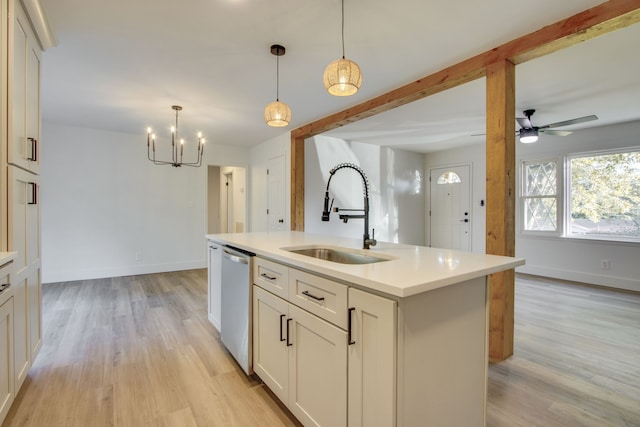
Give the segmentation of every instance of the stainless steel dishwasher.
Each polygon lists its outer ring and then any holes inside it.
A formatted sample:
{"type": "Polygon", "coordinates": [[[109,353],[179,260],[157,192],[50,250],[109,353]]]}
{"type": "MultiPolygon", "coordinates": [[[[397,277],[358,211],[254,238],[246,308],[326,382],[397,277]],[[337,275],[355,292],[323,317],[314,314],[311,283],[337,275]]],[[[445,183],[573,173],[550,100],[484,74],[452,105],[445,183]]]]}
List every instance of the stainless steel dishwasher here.
{"type": "Polygon", "coordinates": [[[246,374],[252,374],[251,324],[251,278],[253,253],[229,246],[224,246],[222,250],[222,264],[221,269],[222,273],[221,296],[221,334],[222,342],[234,357],[246,374]]]}

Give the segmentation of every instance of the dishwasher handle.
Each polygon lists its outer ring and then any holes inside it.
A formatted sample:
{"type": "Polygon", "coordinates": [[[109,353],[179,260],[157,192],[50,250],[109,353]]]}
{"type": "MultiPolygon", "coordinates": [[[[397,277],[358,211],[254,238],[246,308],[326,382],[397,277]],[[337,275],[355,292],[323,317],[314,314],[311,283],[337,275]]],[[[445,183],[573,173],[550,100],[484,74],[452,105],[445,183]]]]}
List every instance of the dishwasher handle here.
{"type": "Polygon", "coordinates": [[[239,256],[227,251],[226,249],[223,249],[223,256],[229,260],[233,262],[245,264],[248,264],[248,258],[244,256],[239,256]]]}

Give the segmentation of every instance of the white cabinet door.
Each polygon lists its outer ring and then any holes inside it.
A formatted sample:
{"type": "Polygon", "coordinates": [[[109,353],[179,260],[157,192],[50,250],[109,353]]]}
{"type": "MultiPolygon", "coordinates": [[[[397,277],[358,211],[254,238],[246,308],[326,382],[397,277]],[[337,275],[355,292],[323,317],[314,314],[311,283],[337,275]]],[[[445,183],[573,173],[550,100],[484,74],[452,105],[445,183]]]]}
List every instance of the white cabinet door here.
{"type": "Polygon", "coordinates": [[[349,297],[351,332],[351,342],[348,349],[349,377],[348,385],[349,393],[349,426],[374,426],[387,427],[396,425],[396,327],[397,305],[395,301],[384,298],[352,288],[349,288],[349,297]]]}
{"type": "Polygon", "coordinates": [[[41,269],[39,265],[30,269],[27,281],[27,292],[28,318],[27,322],[28,326],[29,358],[31,366],[32,365],[42,345],[42,303],[41,280],[41,269]]]}
{"type": "Polygon", "coordinates": [[[221,313],[221,283],[222,279],[221,270],[222,253],[221,246],[215,243],[209,242],[208,247],[208,319],[218,331],[220,331],[221,313]]]}
{"type": "Polygon", "coordinates": [[[28,337],[28,308],[27,281],[26,278],[20,281],[12,279],[13,296],[14,326],[14,379],[15,389],[19,390],[27,375],[30,366],[29,362],[30,348],[28,337]]]}
{"type": "Polygon", "coordinates": [[[306,426],[325,426],[338,427],[347,425],[347,335],[345,331],[291,304],[289,310],[289,342],[290,346],[289,383],[289,410],[306,426]]]}
{"type": "Polygon", "coordinates": [[[33,226],[34,218],[38,218],[37,203],[37,189],[39,177],[14,166],[8,166],[9,192],[9,232],[9,250],[17,252],[14,261],[14,273],[11,280],[14,291],[14,352],[15,386],[18,391],[26,376],[31,362],[30,319],[32,315],[37,323],[34,327],[34,331],[38,336],[33,342],[40,341],[40,310],[39,273],[37,277],[38,282],[33,282],[30,256],[35,253],[39,253],[39,248],[33,249],[33,245],[39,244],[39,230],[36,222],[34,231],[33,226]],[[32,303],[38,312],[31,314],[32,303]],[[29,295],[30,289],[35,295],[29,295]]]}
{"type": "Polygon", "coordinates": [[[16,256],[13,262],[14,266],[14,273],[12,279],[14,290],[15,354],[16,390],[18,390],[25,378],[29,368],[38,353],[42,340],[41,297],[40,254],[40,216],[38,195],[39,189],[39,176],[33,174],[14,166],[8,166],[9,192],[9,200],[10,204],[9,217],[10,230],[9,237],[9,250],[16,251],[16,256]]]}
{"type": "Polygon", "coordinates": [[[8,162],[34,172],[39,173],[40,131],[40,61],[41,51],[26,15],[19,3],[15,2],[16,6],[13,24],[12,66],[10,102],[11,106],[10,141],[8,148],[8,162]]]}
{"type": "Polygon", "coordinates": [[[5,303],[0,306],[0,423],[1,425],[15,397],[13,361],[13,298],[9,298],[5,303]]]}
{"type": "Polygon", "coordinates": [[[288,367],[289,361],[286,335],[287,331],[288,306],[287,302],[254,285],[253,290],[253,368],[255,372],[265,383],[274,394],[286,405],[288,401],[288,367]]]}

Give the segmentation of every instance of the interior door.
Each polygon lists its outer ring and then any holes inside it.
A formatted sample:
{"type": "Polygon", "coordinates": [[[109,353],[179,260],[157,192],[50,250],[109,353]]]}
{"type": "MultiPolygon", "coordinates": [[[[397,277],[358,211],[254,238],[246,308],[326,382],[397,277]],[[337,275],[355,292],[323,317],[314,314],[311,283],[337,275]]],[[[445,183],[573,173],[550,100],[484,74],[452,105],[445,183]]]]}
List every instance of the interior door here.
{"type": "Polygon", "coordinates": [[[471,251],[471,239],[470,234],[471,224],[470,201],[470,165],[465,165],[432,169],[430,173],[430,246],[433,247],[471,251]]]}
{"type": "Polygon", "coordinates": [[[281,155],[268,160],[268,229],[271,231],[285,231],[285,199],[286,193],[285,170],[285,156],[281,155]]]}

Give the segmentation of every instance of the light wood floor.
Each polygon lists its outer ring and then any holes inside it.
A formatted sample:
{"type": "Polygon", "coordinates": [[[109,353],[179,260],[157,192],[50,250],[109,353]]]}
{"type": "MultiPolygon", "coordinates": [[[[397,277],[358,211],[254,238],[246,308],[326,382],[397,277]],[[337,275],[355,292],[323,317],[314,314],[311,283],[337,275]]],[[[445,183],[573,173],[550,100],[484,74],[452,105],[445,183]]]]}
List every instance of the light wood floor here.
{"type": "MultiPolygon", "coordinates": [[[[245,376],[221,345],[218,333],[206,319],[206,270],[182,272],[43,285],[44,328],[45,336],[43,347],[3,426],[91,426],[289,426],[297,424],[259,381],[245,376]]],[[[640,426],[640,295],[610,291],[554,282],[528,276],[518,276],[516,280],[516,340],[514,357],[489,367],[488,426],[640,426]]]]}

